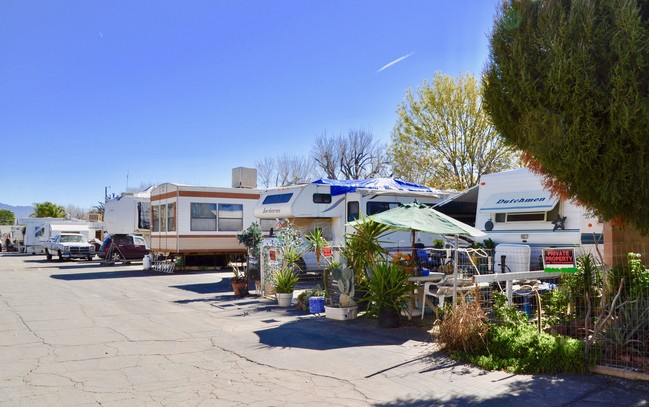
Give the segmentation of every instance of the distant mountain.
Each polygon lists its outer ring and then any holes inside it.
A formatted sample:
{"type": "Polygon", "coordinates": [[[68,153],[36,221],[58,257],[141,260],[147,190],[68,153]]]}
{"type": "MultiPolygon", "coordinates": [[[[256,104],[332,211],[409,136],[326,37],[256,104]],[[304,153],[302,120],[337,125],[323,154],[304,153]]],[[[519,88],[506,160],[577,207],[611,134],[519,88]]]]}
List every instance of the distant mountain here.
{"type": "Polygon", "coordinates": [[[34,207],[30,206],[14,206],[6,204],[0,203],[0,209],[6,209],[11,211],[14,212],[16,220],[27,217],[34,212],[34,207]]]}

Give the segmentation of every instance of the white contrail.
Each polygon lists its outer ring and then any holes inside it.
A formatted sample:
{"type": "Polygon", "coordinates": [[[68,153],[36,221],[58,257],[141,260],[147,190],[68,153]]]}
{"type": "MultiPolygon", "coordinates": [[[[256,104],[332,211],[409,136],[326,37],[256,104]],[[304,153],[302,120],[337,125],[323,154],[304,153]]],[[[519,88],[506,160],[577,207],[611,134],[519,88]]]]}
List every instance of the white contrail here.
{"type": "Polygon", "coordinates": [[[408,54],[398,58],[388,63],[379,69],[377,72],[380,72],[412,56],[415,52],[412,52],[408,54]]]}

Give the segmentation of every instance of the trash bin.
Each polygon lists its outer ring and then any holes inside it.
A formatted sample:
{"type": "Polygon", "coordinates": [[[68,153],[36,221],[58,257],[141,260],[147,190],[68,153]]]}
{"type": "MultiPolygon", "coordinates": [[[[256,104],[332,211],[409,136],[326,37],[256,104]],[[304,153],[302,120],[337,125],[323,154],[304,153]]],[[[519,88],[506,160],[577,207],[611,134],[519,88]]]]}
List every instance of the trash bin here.
{"type": "Polygon", "coordinates": [[[321,313],[324,312],[324,297],[319,297],[315,296],[313,297],[309,297],[309,312],[313,314],[317,313],[321,313]]]}

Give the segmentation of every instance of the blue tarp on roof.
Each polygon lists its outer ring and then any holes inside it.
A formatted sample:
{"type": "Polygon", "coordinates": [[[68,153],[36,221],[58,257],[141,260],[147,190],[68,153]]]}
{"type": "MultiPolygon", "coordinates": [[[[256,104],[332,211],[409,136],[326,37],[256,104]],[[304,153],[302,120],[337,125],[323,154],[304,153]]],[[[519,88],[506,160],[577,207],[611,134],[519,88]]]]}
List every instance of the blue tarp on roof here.
{"type": "Polygon", "coordinates": [[[372,179],[354,180],[342,180],[320,179],[313,182],[314,184],[331,185],[331,194],[332,196],[344,194],[350,192],[354,192],[359,188],[363,189],[386,190],[398,190],[416,192],[424,192],[435,193],[440,191],[431,188],[413,183],[403,181],[398,179],[386,178],[370,178],[372,179]]]}

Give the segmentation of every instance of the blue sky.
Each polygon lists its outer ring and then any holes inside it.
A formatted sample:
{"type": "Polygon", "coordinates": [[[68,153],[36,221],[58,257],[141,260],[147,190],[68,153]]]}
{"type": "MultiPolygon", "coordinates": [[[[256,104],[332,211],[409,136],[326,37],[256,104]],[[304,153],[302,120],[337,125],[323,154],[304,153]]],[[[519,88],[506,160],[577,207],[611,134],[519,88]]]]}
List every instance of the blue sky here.
{"type": "Polygon", "coordinates": [[[370,129],[376,137],[388,143],[397,116],[396,111],[408,88],[416,88],[438,72],[453,76],[467,72],[480,75],[488,54],[488,37],[499,0],[349,1],[269,1],[179,1],[11,0],[0,2],[0,159],[0,203],[23,206],[48,200],[64,206],[70,204],[89,209],[103,199],[105,186],[109,193],[119,193],[129,187],[147,183],[173,182],[211,186],[230,186],[232,167],[252,167],[266,155],[307,154],[320,133],[337,134],[352,129],[370,129]]]}

